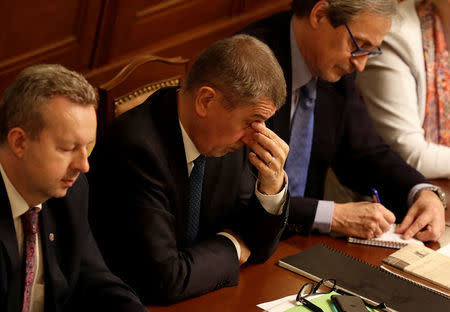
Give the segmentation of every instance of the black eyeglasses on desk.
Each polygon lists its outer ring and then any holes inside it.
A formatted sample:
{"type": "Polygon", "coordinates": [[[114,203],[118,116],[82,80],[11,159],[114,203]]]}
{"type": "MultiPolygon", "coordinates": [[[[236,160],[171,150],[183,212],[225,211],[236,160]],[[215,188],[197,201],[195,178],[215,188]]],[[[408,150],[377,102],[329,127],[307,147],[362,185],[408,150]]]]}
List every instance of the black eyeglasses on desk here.
{"type": "Polygon", "coordinates": [[[297,295],[296,300],[297,304],[302,304],[311,310],[315,312],[323,312],[322,309],[305,298],[312,295],[317,295],[326,294],[330,293],[335,290],[336,280],[332,279],[322,279],[315,285],[311,282],[305,283],[300,289],[297,295]]]}
{"type": "MultiPolygon", "coordinates": [[[[296,304],[302,304],[311,310],[315,312],[324,312],[321,308],[317,306],[310,301],[306,299],[308,296],[315,295],[321,295],[330,293],[334,291],[342,295],[353,295],[346,292],[341,289],[336,288],[336,279],[321,279],[315,286],[313,282],[310,282],[303,284],[298,293],[296,297],[296,304]]],[[[386,306],[383,302],[377,305],[373,305],[369,303],[362,299],[365,306],[374,309],[385,309],[386,306]]]]}

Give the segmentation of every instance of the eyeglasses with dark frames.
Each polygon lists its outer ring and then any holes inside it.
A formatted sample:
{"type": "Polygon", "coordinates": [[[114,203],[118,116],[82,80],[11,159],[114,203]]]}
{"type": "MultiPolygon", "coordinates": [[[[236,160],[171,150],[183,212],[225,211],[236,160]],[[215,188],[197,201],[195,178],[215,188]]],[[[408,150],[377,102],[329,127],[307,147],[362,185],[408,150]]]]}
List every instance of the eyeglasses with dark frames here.
{"type": "Polygon", "coordinates": [[[332,279],[321,279],[314,287],[314,283],[310,282],[303,284],[298,293],[296,299],[297,304],[302,304],[311,310],[315,312],[324,312],[321,308],[317,306],[310,301],[305,298],[312,295],[319,295],[326,294],[330,293],[335,290],[336,280],[332,279]]]}
{"type": "Polygon", "coordinates": [[[345,26],[356,48],[356,49],[351,52],[351,56],[357,57],[362,56],[372,56],[381,55],[382,53],[381,49],[378,47],[374,48],[374,50],[371,50],[360,48],[351,31],[347,23],[344,23],[345,26]]]}
{"type": "MultiPolygon", "coordinates": [[[[315,285],[311,282],[303,284],[298,293],[296,297],[296,302],[298,305],[302,304],[306,307],[315,312],[323,312],[323,310],[319,307],[308,300],[306,298],[313,295],[319,295],[328,294],[334,291],[342,295],[353,295],[345,291],[336,287],[336,279],[322,279],[315,285]]],[[[384,303],[380,303],[377,305],[373,305],[361,298],[365,306],[369,308],[384,311],[387,307],[384,303]]]]}

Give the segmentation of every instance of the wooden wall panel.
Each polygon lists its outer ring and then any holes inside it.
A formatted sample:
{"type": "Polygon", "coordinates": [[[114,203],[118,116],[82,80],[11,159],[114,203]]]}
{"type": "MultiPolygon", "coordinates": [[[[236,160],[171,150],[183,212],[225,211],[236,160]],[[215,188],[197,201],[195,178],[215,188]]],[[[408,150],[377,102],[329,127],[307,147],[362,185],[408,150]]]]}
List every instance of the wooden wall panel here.
{"type": "Polygon", "coordinates": [[[211,0],[169,0],[165,1],[145,0],[106,0],[101,32],[99,34],[99,44],[95,56],[95,67],[112,62],[119,57],[138,49],[154,47],[166,39],[183,32],[195,31],[196,27],[210,23],[217,20],[231,17],[233,0],[214,0],[214,5],[211,5],[211,0]]]}
{"type": "Polygon", "coordinates": [[[250,11],[258,10],[259,8],[264,7],[268,8],[273,7],[276,11],[280,4],[281,4],[285,5],[282,7],[287,9],[290,8],[290,3],[293,1],[283,1],[263,0],[243,0],[242,2],[242,6],[243,6],[242,10],[247,12],[250,11]]]}
{"type": "Polygon", "coordinates": [[[0,0],[0,96],[22,68],[38,63],[59,63],[83,73],[96,85],[112,78],[134,55],[151,53],[165,57],[181,56],[190,59],[192,63],[198,54],[213,42],[233,34],[248,24],[271,14],[289,8],[291,0],[14,0],[0,0]]]}
{"type": "MultiPolygon", "coordinates": [[[[115,68],[110,64],[116,64],[120,67],[135,54],[150,53],[167,57],[182,56],[193,61],[200,52],[215,41],[233,34],[248,24],[278,11],[289,9],[291,0],[214,0],[214,6],[211,0],[168,0],[164,1],[146,0],[106,0],[101,28],[99,32],[99,43],[95,52],[94,65],[103,67],[107,66],[108,70],[115,68]]],[[[93,81],[101,81],[98,70],[88,74],[93,81]]],[[[105,76],[107,71],[103,70],[101,75],[105,76]]]]}
{"type": "MultiPolygon", "coordinates": [[[[176,47],[210,34],[218,30],[225,36],[231,35],[243,25],[277,11],[289,8],[290,0],[168,0],[164,1],[148,0],[105,0],[105,5],[101,28],[99,32],[97,51],[95,51],[94,62],[95,67],[116,62],[138,51],[144,53],[148,52],[159,53],[176,47]]],[[[191,55],[184,55],[184,50],[180,50],[177,54],[186,57],[191,55]]],[[[215,37],[216,41],[222,37],[215,37]]]]}
{"type": "Polygon", "coordinates": [[[89,68],[99,18],[102,6],[102,0],[24,0],[8,1],[0,1],[0,94],[10,83],[21,69],[32,64],[41,63],[61,63],[69,67],[80,70],[89,68]]]}

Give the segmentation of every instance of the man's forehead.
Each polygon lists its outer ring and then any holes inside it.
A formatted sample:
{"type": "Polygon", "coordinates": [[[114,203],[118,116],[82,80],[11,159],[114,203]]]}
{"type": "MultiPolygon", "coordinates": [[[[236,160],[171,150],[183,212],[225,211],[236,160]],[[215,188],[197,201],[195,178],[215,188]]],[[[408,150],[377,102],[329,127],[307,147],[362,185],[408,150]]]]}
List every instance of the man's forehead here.
{"type": "Polygon", "coordinates": [[[270,118],[276,111],[277,110],[272,100],[268,98],[259,98],[252,106],[252,110],[251,108],[252,113],[251,115],[254,119],[261,120],[266,120],[270,118]]]}
{"type": "Polygon", "coordinates": [[[388,16],[381,15],[370,12],[362,12],[356,16],[353,20],[347,23],[355,39],[365,41],[373,46],[377,46],[381,44],[385,35],[386,35],[389,30],[391,26],[392,18],[388,16]]]}

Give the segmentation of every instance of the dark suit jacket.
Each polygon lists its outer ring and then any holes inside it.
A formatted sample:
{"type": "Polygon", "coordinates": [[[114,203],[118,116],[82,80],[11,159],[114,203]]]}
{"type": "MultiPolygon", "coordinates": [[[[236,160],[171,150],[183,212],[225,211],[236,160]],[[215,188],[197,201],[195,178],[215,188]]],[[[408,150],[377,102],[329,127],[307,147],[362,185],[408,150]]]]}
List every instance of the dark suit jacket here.
{"type": "MultiPolygon", "coordinates": [[[[305,193],[305,197],[291,197],[289,212],[289,229],[299,233],[310,233],[319,199],[323,198],[325,179],[329,167],[333,168],[341,183],[363,194],[369,195],[372,187],[377,188],[382,204],[394,212],[398,221],[403,218],[407,211],[407,195],[414,185],[427,182],[424,177],[400,158],[381,138],[376,132],[364,103],[357,90],[354,81],[354,74],[344,76],[334,84],[318,78],[316,105],[314,115],[314,134],[305,193]]],[[[267,44],[273,51],[283,69],[288,89],[286,103],[267,124],[284,140],[289,143],[292,75],[290,48],[290,20],[293,12],[282,12],[248,26],[241,32],[255,36],[267,44]]]]}
{"type": "MultiPolygon", "coordinates": [[[[118,278],[112,274],[106,266],[94,240],[88,224],[87,212],[88,202],[88,187],[85,175],[81,175],[64,198],[51,199],[44,203],[43,208],[39,215],[39,220],[45,275],[45,311],[147,311],[128,287],[118,278]],[[54,241],[50,241],[49,236],[50,232],[54,234],[54,241]]],[[[23,284],[23,262],[19,258],[16,235],[9,201],[3,181],[0,175],[0,311],[17,312],[22,310],[23,284]]]]}
{"type": "Polygon", "coordinates": [[[234,245],[228,238],[215,234],[225,229],[230,229],[241,236],[251,251],[250,262],[261,262],[266,260],[275,250],[286,221],[286,208],[281,216],[275,216],[266,212],[254,195],[255,176],[250,167],[247,150],[243,148],[219,158],[207,158],[203,188],[199,235],[199,242],[191,246],[185,245],[186,215],[188,207],[188,179],[186,157],[178,118],[176,88],[165,88],[155,93],[139,106],[114,120],[105,137],[95,148],[91,161],[92,166],[89,178],[91,187],[92,209],[89,221],[109,267],[136,290],[144,303],[167,303],[203,294],[222,287],[236,285],[238,281],[239,263],[234,245]]]}

